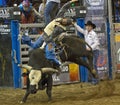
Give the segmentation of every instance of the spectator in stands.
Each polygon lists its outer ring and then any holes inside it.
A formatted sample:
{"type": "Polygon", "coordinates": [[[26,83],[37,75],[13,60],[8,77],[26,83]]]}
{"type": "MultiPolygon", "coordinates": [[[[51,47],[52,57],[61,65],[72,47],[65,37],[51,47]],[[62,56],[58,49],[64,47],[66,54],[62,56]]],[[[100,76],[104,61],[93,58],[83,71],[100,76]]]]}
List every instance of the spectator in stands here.
{"type": "Polygon", "coordinates": [[[45,10],[44,12],[45,22],[46,25],[50,23],[50,21],[52,21],[55,17],[58,11],[60,3],[60,0],[47,0],[45,10]]]}
{"type": "Polygon", "coordinates": [[[44,11],[46,3],[46,0],[42,0],[42,2],[39,6],[39,10],[38,11],[43,19],[44,17],[44,11]]]}
{"type": "Polygon", "coordinates": [[[23,0],[23,2],[17,7],[19,7],[22,14],[21,17],[21,23],[33,23],[35,20],[35,15],[36,15],[40,17],[40,15],[35,9],[29,1],[30,0],[23,0]]]}
{"type": "Polygon", "coordinates": [[[42,4],[41,2],[38,9],[39,14],[40,13],[41,17],[42,18],[38,20],[40,21],[44,21],[43,22],[45,21],[44,16],[44,12],[46,4],[46,0],[42,0],[42,4]]]}

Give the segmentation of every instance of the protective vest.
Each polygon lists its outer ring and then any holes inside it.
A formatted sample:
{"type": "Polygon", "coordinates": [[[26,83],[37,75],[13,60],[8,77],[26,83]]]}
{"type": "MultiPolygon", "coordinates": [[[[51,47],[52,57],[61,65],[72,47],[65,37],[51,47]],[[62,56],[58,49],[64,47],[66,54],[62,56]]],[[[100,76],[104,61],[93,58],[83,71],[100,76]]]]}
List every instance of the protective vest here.
{"type": "Polygon", "coordinates": [[[48,36],[51,35],[54,30],[55,26],[59,26],[60,27],[64,30],[66,30],[66,27],[60,24],[61,23],[57,21],[59,21],[63,18],[58,18],[56,19],[55,19],[51,22],[45,27],[44,31],[48,36]]]}

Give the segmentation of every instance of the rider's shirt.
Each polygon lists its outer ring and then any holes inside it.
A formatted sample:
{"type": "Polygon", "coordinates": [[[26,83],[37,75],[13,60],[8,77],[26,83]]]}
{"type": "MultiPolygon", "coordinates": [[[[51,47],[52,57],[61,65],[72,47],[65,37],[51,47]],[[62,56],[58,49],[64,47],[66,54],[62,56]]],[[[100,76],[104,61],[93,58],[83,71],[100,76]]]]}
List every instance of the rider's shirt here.
{"type": "Polygon", "coordinates": [[[55,26],[59,26],[60,27],[64,30],[66,30],[66,27],[60,24],[61,23],[56,21],[58,21],[62,18],[58,18],[56,19],[55,19],[51,22],[45,27],[44,31],[49,37],[51,35],[54,30],[55,26]]]}

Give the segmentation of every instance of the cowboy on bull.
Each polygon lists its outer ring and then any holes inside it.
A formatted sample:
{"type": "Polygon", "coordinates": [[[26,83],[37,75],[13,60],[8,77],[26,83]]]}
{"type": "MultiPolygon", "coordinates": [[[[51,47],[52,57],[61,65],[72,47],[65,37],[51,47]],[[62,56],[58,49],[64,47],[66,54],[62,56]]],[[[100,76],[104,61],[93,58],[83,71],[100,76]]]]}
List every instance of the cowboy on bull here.
{"type": "MultiPolygon", "coordinates": [[[[34,42],[32,42],[30,38],[28,36],[24,35],[22,37],[22,41],[23,43],[28,45],[32,47],[33,49],[40,48],[38,47],[44,48],[46,44],[51,43],[49,42],[53,42],[53,38],[54,38],[58,35],[59,35],[64,32],[66,31],[66,26],[72,25],[73,20],[70,18],[62,17],[64,18],[60,17],[64,15],[61,14],[64,14],[63,10],[64,11],[69,8],[71,3],[79,0],[72,0],[70,1],[63,6],[62,10],[61,9],[59,13],[58,11],[57,18],[52,21],[45,27],[43,35],[42,35],[34,42]]],[[[48,56],[45,57],[53,61],[58,65],[60,65],[60,63],[56,58],[54,53],[55,53],[52,49],[51,51],[47,49],[46,51],[46,55],[50,55],[48,56]],[[51,55],[54,55],[54,57],[52,56],[51,55]]]]}

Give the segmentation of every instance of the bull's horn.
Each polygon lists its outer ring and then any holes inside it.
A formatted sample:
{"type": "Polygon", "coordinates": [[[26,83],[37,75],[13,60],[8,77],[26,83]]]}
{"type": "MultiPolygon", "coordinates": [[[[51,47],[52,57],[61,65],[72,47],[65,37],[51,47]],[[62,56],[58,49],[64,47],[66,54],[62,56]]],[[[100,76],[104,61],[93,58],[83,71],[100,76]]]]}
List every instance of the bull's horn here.
{"type": "Polygon", "coordinates": [[[58,70],[57,69],[49,68],[43,68],[41,69],[43,73],[48,72],[56,72],[57,74],[58,70]]]}
{"type": "Polygon", "coordinates": [[[32,68],[32,67],[28,65],[18,65],[19,67],[27,69],[29,72],[32,68]]]}

